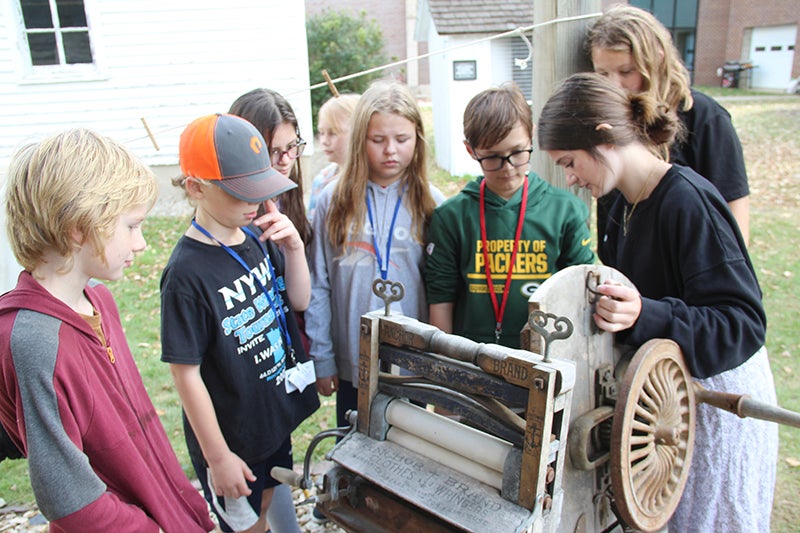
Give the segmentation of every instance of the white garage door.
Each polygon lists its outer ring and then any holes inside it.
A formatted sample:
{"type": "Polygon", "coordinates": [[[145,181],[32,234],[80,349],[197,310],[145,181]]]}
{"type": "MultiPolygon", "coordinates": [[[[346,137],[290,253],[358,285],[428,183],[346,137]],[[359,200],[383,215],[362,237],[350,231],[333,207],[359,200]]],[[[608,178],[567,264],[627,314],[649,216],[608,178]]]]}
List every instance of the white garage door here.
{"type": "Polygon", "coordinates": [[[783,26],[753,28],[750,58],[755,67],[752,72],[751,86],[761,88],[787,89],[790,82],[797,28],[796,24],[783,26]]]}

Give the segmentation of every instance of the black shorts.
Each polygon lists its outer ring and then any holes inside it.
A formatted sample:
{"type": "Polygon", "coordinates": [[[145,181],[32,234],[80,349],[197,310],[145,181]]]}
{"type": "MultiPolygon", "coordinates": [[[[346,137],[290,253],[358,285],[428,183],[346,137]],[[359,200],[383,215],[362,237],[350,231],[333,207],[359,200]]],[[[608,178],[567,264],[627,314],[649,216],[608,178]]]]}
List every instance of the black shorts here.
{"type": "MultiPolygon", "coordinates": [[[[287,437],[278,450],[264,461],[254,464],[248,463],[248,466],[256,477],[255,481],[246,483],[252,492],[247,499],[256,514],[260,514],[263,491],[277,486],[281,483],[270,476],[270,472],[273,466],[279,466],[291,469],[293,465],[291,437],[287,437]]],[[[207,464],[193,464],[202,488],[204,497],[214,511],[212,500],[215,496],[212,489],[208,484],[208,477],[206,473],[207,464]]],[[[225,533],[234,531],[217,515],[220,527],[225,533]]]]}

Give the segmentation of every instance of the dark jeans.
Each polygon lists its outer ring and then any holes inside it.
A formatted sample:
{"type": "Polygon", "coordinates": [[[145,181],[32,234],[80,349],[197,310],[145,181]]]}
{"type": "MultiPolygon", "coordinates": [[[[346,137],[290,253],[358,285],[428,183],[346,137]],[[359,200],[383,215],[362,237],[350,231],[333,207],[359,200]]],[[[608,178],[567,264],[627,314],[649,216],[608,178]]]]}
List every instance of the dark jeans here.
{"type": "Polygon", "coordinates": [[[346,415],[347,411],[357,409],[358,393],[358,389],[354,387],[352,382],[346,381],[339,379],[339,388],[336,394],[336,405],[337,427],[347,426],[349,423],[346,415]]]}

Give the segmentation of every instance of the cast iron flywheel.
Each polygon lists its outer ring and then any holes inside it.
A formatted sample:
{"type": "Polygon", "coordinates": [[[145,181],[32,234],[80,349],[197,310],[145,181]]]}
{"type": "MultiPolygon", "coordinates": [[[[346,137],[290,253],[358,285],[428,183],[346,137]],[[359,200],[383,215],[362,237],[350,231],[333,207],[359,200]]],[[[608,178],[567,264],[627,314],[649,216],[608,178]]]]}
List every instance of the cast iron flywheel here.
{"type": "Polygon", "coordinates": [[[690,468],[694,441],[696,400],[692,380],[677,344],[670,340],[653,339],[639,348],[628,366],[621,383],[612,423],[611,442],[611,480],[615,503],[620,516],[628,525],[644,531],[655,531],[665,526],[680,501],[690,468]]]}

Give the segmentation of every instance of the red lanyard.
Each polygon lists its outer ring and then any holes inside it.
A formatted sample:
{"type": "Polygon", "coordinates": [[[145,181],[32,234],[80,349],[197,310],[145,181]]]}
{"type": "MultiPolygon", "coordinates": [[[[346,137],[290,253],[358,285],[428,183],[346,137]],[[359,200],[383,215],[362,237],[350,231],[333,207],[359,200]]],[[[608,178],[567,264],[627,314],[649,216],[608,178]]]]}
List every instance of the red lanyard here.
{"type": "Polygon", "coordinates": [[[484,267],[489,293],[493,306],[496,321],[495,334],[496,342],[499,343],[502,330],[502,322],[510,290],[511,280],[525,215],[528,192],[528,181],[526,176],[524,181],[519,215],[511,258],[503,291],[502,304],[498,305],[493,283],[488,251],[485,210],[485,192],[486,178],[482,180],[480,186],[480,200],[479,204],[481,237],[482,241],[482,249],[484,260],[484,267]]]}

